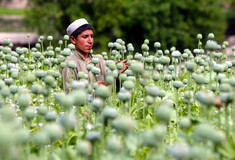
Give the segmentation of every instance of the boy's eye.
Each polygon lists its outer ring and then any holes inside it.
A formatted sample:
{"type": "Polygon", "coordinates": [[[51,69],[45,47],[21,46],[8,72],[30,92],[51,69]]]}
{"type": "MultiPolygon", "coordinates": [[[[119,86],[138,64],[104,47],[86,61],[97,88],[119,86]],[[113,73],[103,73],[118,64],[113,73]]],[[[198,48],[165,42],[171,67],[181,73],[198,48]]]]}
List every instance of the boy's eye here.
{"type": "Polygon", "coordinates": [[[88,38],[90,36],[92,39],[93,37],[93,35],[83,35],[82,38],[88,38]]]}

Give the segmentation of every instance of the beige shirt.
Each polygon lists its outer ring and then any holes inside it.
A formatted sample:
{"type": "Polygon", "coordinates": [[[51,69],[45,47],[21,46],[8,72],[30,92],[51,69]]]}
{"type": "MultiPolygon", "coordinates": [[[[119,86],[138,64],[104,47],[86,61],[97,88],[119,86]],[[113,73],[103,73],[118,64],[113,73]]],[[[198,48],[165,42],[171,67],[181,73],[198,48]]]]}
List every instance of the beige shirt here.
{"type": "MultiPolygon", "coordinates": [[[[93,65],[91,61],[92,58],[97,58],[99,59],[99,63],[94,66],[100,69],[100,71],[99,75],[95,76],[94,82],[99,81],[105,81],[106,73],[106,69],[105,60],[101,57],[103,56],[89,54],[87,62],[85,60],[83,56],[79,52],[75,50],[67,59],[65,62],[66,63],[66,67],[63,69],[62,78],[62,87],[63,85],[63,79],[64,77],[65,87],[65,92],[67,93],[69,92],[70,82],[70,74],[71,70],[68,66],[68,62],[70,61],[74,61],[76,65],[76,69],[73,69],[74,75],[73,73],[74,78],[72,79],[77,80],[78,80],[77,74],[80,72],[83,72],[88,75],[88,72],[86,68],[87,64],[91,64],[93,65]]],[[[90,70],[89,75],[89,84],[92,84],[94,76],[93,75],[90,70]]]]}

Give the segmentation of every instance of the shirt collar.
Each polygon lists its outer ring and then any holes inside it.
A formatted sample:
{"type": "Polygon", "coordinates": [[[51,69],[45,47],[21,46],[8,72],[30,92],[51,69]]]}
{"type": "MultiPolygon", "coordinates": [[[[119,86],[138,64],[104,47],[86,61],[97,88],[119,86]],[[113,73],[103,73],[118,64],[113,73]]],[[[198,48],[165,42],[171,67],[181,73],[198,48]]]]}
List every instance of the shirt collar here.
{"type": "MultiPolygon", "coordinates": [[[[85,60],[82,54],[81,54],[76,50],[75,49],[75,54],[81,59],[85,62],[85,60]]],[[[92,54],[90,53],[88,53],[88,58],[87,63],[90,63],[92,58],[93,58],[92,54]]]]}

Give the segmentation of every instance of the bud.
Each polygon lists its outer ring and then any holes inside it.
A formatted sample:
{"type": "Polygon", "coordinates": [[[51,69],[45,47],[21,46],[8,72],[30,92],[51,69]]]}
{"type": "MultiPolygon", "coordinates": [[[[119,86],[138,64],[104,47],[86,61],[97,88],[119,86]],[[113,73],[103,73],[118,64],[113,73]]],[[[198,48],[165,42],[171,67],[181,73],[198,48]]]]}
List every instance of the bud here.
{"type": "Polygon", "coordinates": [[[78,140],[76,149],[78,154],[85,157],[85,156],[89,156],[90,155],[92,151],[92,147],[90,142],[88,141],[82,140],[78,140]]]}
{"type": "Polygon", "coordinates": [[[125,134],[129,133],[129,132],[133,131],[134,127],[134,121],[129,117],[123,116],[119,118],[112,121],[112,127],[116,129],[117,131],[122,132],[125,134]]]}
{"type": "Polygon", "coordinates": [[[54,111],[49,111],[45,113],[44,118],[47,122],[51,122],[56,121],[57,117],[57,113],[54,111]]]}

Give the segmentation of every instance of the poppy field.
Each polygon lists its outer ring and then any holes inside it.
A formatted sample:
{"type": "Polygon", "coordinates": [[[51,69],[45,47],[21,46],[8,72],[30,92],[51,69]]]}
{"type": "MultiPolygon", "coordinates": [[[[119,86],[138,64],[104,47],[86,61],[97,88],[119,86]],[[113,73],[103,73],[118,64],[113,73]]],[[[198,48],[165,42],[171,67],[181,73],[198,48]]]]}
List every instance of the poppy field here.
{"type": "MultiPolygon", "coordinates": [[[[79,81],[74,81],[71,73],[69,93],[65,93],[61,84],[64,80],[63,76],[63,68],[68,67],[73,72],[77,65],[72,61],[65,65],[65,60],[75,50],[75,46],[69,42],[69,38],[66,34],[56,45],[52,45],[55,41],[52,36],[40,36],[35,46],[21,47],[14,46],[9,39],[5,39],[0,49],[0,159],[5,160],[45,159],[54,160],[74,159],[89,160],[118,159],[159,160],[169,159],[182,160],[226,160],[235,159],[235,47],[232,48],[232,55],[227,55],[226,50],[229,44],[225,41],[221,44],[216,41],[216,35],[209,33],[206,38],[199,34],[195,38],[199,39],[194,49],[186,49],[179,51],[176,46],[168,49],[163,49],[160,42],[154,42],[154,50],[150,50],[149,40],[145,39],[140,50],[136,51],[131,43],[125,43],[121,38],[107,44],[108,52],[96,53],[104,58],[107,69],[107,75],[105,81],[108,85],[88,84],[89,76],[81,71],[77,74],[79,81]],[[123,67],[119,60],[128,59],[127,63],[129,67],[124,73],[119,74],[123,67]],[[202,43],[203,38],[207,41],[202,43]]],[[[95,66],[99,63],[99,58],[93,58],[86,68],[95,76],[99,74],[100,69],[95,66]]]]}

